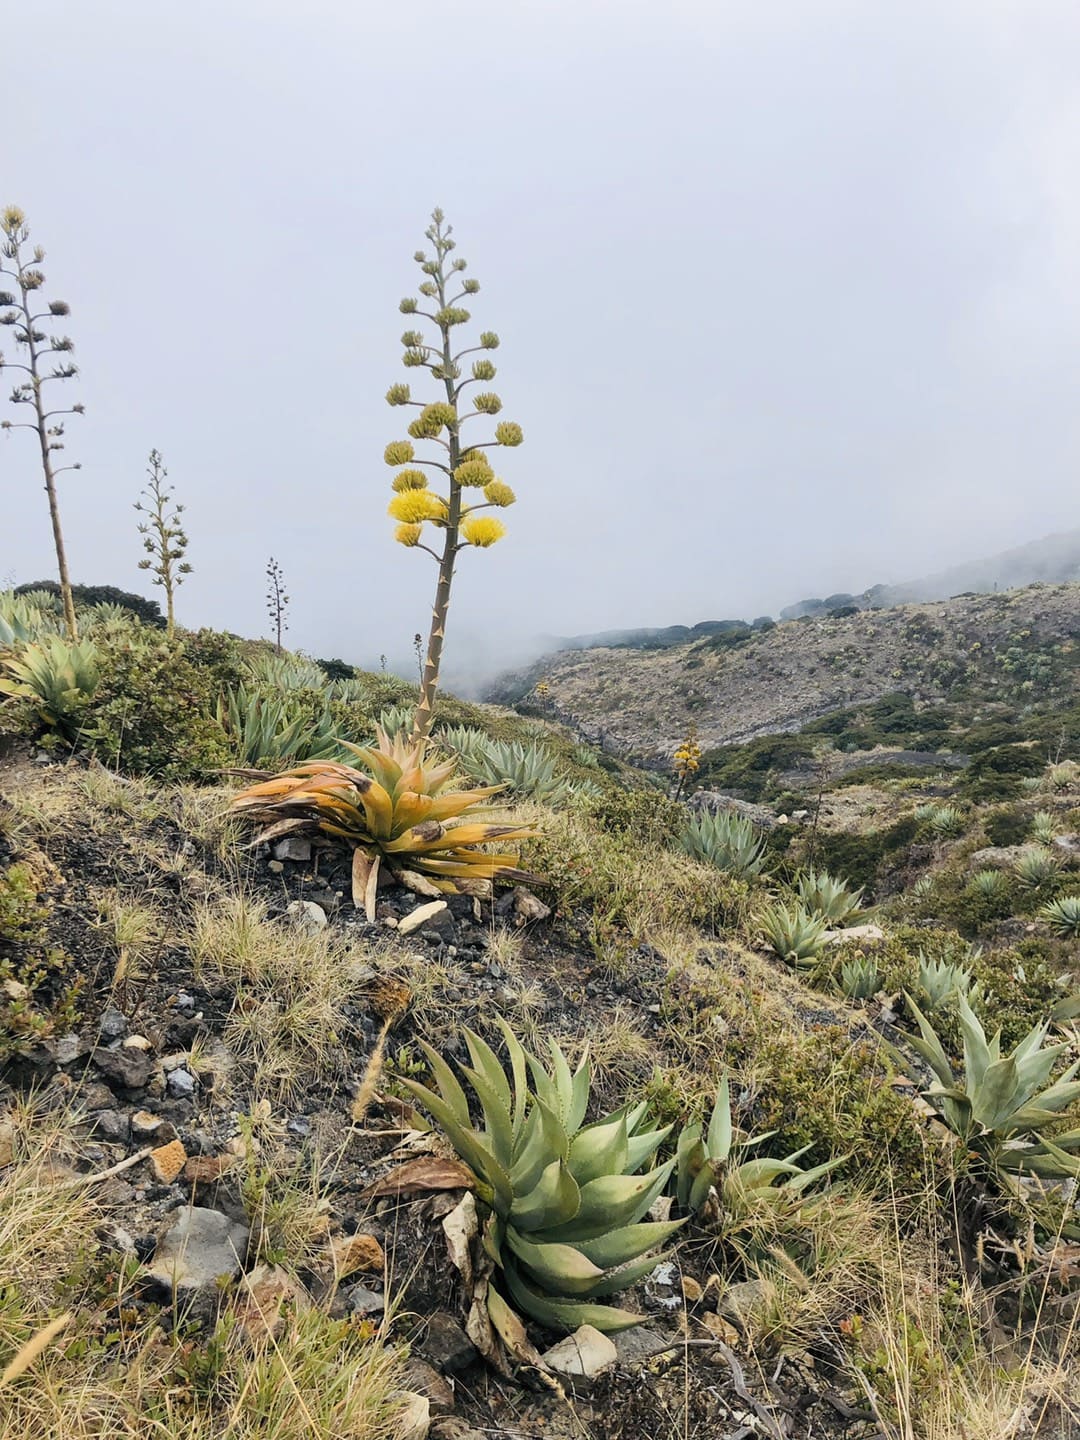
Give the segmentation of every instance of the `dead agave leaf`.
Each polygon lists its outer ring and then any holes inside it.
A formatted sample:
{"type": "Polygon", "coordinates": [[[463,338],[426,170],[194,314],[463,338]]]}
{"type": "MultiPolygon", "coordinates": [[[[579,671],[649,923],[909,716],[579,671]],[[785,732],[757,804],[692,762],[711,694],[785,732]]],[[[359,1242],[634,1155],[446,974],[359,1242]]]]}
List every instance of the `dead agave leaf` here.
{"type": "Polygon", "coordinates": [[[467,1192],[457,1206],[442,1220],[442,1228],[446,1237],[450,1260],[461,1274],[465,1285],[471,1287],[473,1274],[471,1246],[478,1233],[478,1220],[475,1198],[471,1192],[467,1192]]]}
{"type": "Polygon", "coordinates": [[[299,830],[309,828],[309,822],[304,819],[294,817],[280,820],[275,822],[259,833],[247,848],[253,848],[299,830]]]}
{"type": "Polygon", "coordinates": [[[407,1196],[434,1191],[460,1189],[473,1190],[477,1181],[472,1171],[460,1161],[433,1157],[408,1161],[382,1177],[370,1191],[372,1196],[407,1196]]]}
{"type": "Polygon", "coordinates": [[[353,904],[356,909],[364,908],[368,880],[374,861],[358,846],[353,853],[351,872],[351,891],[353,904]]]}
{"type": "Polygon", "coordinates": [[[396,877],[399,883],[414,893],[430,898],[441,899],[444,893],[437,885],[419,873],[408,870],[399,870],[396,877]]]}

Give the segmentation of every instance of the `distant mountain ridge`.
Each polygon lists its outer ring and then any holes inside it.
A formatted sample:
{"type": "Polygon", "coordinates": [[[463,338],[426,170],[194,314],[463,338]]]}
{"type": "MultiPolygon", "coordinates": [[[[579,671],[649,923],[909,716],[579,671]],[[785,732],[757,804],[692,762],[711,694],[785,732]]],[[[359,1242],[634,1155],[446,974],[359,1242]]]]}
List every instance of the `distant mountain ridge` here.
{"type": "MultiPolygon", "coordinates": [[[[851,607],[857,610],[889,608],[898,605],[940,600],[967,593],[982,594],[1014,589],[1037,583],[1059,584],[1080,581],[1080,528],[1041,538],[982,559],[959,564],[918,579],[893,585],[875,585],[860,593],[837,592],[822,598],[807,598],[781,609],[780,620],[790,620],[808,616],[822,616],[851,607]]],[[[747,633],[768,628],[773,622],[769,616],[752,620],[703,621],[691,626],[641,627],[597,632],[570,637],[549,637],[545,643],[549,651],[578,650],[602,647],[656,649],[687,643],[706,635],[747,633]]]]}

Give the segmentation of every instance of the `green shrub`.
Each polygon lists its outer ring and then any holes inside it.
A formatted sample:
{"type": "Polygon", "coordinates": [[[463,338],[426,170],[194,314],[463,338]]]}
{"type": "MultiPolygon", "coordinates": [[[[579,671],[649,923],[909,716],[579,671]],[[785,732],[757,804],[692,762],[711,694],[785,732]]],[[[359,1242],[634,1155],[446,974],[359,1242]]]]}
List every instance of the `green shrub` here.
{"type": "Polygon", "coordinates": [[[627,789],[621,787],[587,799],[587,812],[601,829],[610,834],[623,836],[639,845],[666,848],[674,844],[686,821],[686,809],[659,790],[648,788],[627,789]]]}
{"type": "Polygon", "coordinates": [[[69,979],[73,964],[67,953],[48,944],[48,924],[51,908],[42,895],[41,879],[34,866],[27,861],[19,861],[0,872],[0,1064],[8,1062],[54,1034],[71,1029],[76,1019],[75,1009],[78,985],[69,979]]]}
{"type": "Polygon", "coordinates": [[[819,832],[815,840],[815,860],[832,873],[845,875],[851,884],[872,892],[885,867],[884,862],[889,859],[901,860],[917,835],[919,825],[913,816],[909,816],[881,830],[863,833],[842,831],[819,832]]]}
{"type": "MultiPolygon", "coordinates": [[[[75,605],[80,610],[104,604],[119,606],[129,611],[142,623],[153,628],[165,629],[166,622],[157,601],[108,585],[96,586],[72,585],[72,595],[75,605]]],[[[15,591],[15,595],[49,596],[59,598],[61,589],[56,581],[42,580],[18,586],[15,591]]]]}
{"type": "Polygon", "coordinates": [[[993,847],[1007,848],[1023,843],[1028,837],[1031,827],[1031,821],[1027,812],[1021,806],[1008,806],[990,811],[984,818],[983,823],[988,840],[993,847]]]}
{"type": "Polygon", "coordinates": [[[231,763],[232,758],[227,737],[215,714],[218,693],[212,674],[189,659],[183,644],[123,642],[103,654],[103,675],[83,736],[94,753],[107,765],[134,774],[149,774],[164,780],[205,780],[216,770],[231,763]]]}
{"type": "Polygon", "coordinates": [[[888,1083],[888,1069],[876,1045],[852,1042],[849,1030],[829,1025],[808,1031],[773,1031],[756,1037],[753,1053],[754,1074],[758,1077],[747,1111],[747,1121],[756,1130],[776,1131],[777,1140],[769,1147],[782,1153],[807,1147],[803,1164],[823,1164],[840,1154],[848,1157],[837,1169],[836,1176],[869,1188],[896,1202],[902,1213],[919,1208],[931,1157],[925,1154],[918,1121],[910,1102],[888,1083]]]}
{"type": "Polygon", "coordinates": [[[1036,749],[1021,744],[1012,744],[986,750],[976,755],[961,777],[959,789],[972,800],[981,801],[1007,798],[1019,791],[1021,778],[1038,776],[1043,771],[1043,759],[1036,749]]]}

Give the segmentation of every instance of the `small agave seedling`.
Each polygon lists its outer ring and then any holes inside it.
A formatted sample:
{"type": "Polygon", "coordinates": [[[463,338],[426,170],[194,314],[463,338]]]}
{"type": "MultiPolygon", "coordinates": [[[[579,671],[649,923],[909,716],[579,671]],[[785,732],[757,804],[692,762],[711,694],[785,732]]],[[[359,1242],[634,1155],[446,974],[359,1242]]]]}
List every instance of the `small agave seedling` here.
{"type": "Polygon", "coordinates": [[[924,1008],[931,1013],[937,1010],[955,994],[968,995],[971,987],[971,972],[941,959],[930,960],[920,951],[919,956],[918,989],[924,1008]]]}
{"type": "Polygon", "coordinates": [[[680,1209],[695,1215],[703,1210],[713,1189],[718,1193],[721,1229],[733,1228],[761,1203],[775,1208],[796,1206],[802,1194],[842,1162],[838,1158],[804,1171],[797,1163],[809,1145],[782,1159],[768,1157],[746,1158],[746,1152],[772,1137],[774,1131],[743,1140],[733,1126],[728,1076],[722,1078],[707,1130],[698,1122],[684,1126],[677,1143],[675,1198],[680,1209]]]}
{"type": "Polygon", "coordinates": [[[536,878],[517,868],[517,855],[476,849],[486,842],[519,840],[536,834],[530,827],[481,821],[457,824],[457,820],[494,793],[498,787],[443,793],[457,772],[454,762],[431,766],[427,761],[426,740],[410,741],[401,734],[391,738],[380,730],[375,748],[339,742],[365,764],[370,772],[322,759],[303,764],[242,791],[230,804],[233,812],[266,825],[254,843],[293,833],[315,833],[343,839],[354,846],[354,901],[365,904],[370,919],[374,917],[375,886],[382,861],[397,875],[423,871],[424,879],[444,893],[487,894],[494,878],[536,882],[536,878]]]}
{"type": "Polygon", "coordinates": [[[645,1317],[596,1301],[627,1289],[655,1267],[663,1257],[654,1253],[684,1222],[648,1222],[642,1219],[668,1183],[674,1160],[640,1174],[672,1127],[640,1132],[648,1102],[625,1107],[585,1126],[591,1080],[587,1054],[573,1074],[560,1047],[551,1040],[551,1071],[523,1048],[507,1024],[500,1023],[510,1057],[510,1077],[487,1042],[467,1029],[464,1033],[472,1064],[458,1067],[480,1102],[484,1129],[474,1128],[466,1093],[450,1066],[428,1044],[422,1046],[439,1090],[437,1094],[413,1080],[401,1082],[435,1119],[478,1180],[477,1194],[491,1209],[483,1240],[507,1294],[489,1286],[488,1307],[493,1325],[511,1347],[515,1344],[512,1305],[547,1327],[570,1330],[586,1324],[608,1333],[636,1325],[645,1317]]]}
{"type": "Polygon", "coordinates": [[[882,987],[882,977],[878,967],[872,960],[862,957],[847,961],[841,966],[840,987],[846,997],[853,1000],[864,1000],[873,997],[882,987]]]}
{"type": "Polygon", "coordinates": [[[1079,1061],[1066,1069],[1052,1085],[1047,1083],[1067,1044],[1044,1046],[1049,1026],[1037,1024],[1007,1057],[1000,1054],[1000,1030],[990,1042],[962,992],[956,994],[964,1053],[964,1075],[956,1076],[937,1032],[910,996],[906,997],[921,1033],[908,1039],[932,1070],[937,1081],[923,1094],[958,1138],[1010,1187],[1010,1175],[1025,1172],[1053,1180],[1080,1176],[1080,1128],[1048,1138],[1043,1132],[1080,1098],[1079,1061]]]}

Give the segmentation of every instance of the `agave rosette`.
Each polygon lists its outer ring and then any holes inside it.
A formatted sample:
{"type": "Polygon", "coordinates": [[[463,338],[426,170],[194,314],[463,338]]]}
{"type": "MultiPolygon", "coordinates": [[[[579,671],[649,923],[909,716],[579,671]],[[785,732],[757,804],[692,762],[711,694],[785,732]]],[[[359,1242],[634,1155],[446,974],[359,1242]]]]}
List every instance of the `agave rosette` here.
{"type": "Polygon", "coordinates": [[[312,832],[347,841],[366,867],[362,889],[371,913],[379,863],[384,861],[393,872],[420,872],[426,882],[444,893],[487,893],[492,879],[536,880],[518,867],[516,853],[477,849],[480,845],[528,838],[535,833],[529,826],[460,819],[501,788],[491,787],[443,793],[456,774],[456,763],[427,764],[425,741],[413,742],[400,735],[389,737],[380,727],[376,745],[364,747],[341,741],[368,769],[322,760],[307,762],[249,787],[232,800],[232,812],[265,824],[253,844],[295,832],[312,832]]]}
{"type": "Polygon", "coordinates": [[[1047,1179],[1080,1178],[1080,1128],[1049,1137],[1046,1133],[1080,1098],[1080,1061],[1068,1066],[1053,1084],[1048,1083],[1056,1065],[1070,1047],[1064,1044],[1044,1046],[1050,1026],[1038,1023],[1009,1055],[1002,1056],[1000,1029],[990,1041],[962,991],[956,994],[959,1023],[963,1040],[964,1074],[957,1077],[936,1031],[909,995],[906,1000],[918,1023],[921,1035],[907,1037],[934,1073],[936,1081],[923,1095],[962,1142],[997,1172],[1027,1172],[1047,1179]]]}
{"type": "Polygon", "coordinates": [[[451,1067],[429,1046],[423,1046],[439,1093],[411,1080],[402,1082],[430,1113],[478,1178],[478,1194],[492,1209],[484,1233],[485,1249],[497,1268],[507,1295],[489,1287],[488,1308],[494,1327],[509,1340],[507,1302],[549,1328],[572,1330],[585,1323],[607,1333],[639,1324],[643,1316],[598,1301],[634,1285],[664,1258],[654,1253],[684,1222],[643,1220],[669,1180],[675,1160],[641,1173],[672,1127],[642,1131],[648,1102],[626,1107],[585,1126],[591,1079],[587,1054],[573,1073],[560,1047],[551,1040],[551,1071],[525,1051],[508,1026],[500,1022],[510,1058],[510,1077],[489,1045],[473,1032],[464,1031],[472,1064],[458,1067],[480,1102],[484,1129],[474,1129],[466,1092],[451,1067]]]}
{"type": "Polygon", "coordinates": [[[775,1134],[774,1130],[748,1139],[742,1137],[733,1124],[728,1076],[723,1076],[707,1128],[700,1121],[685,1126],[679,1136],[676,1157],[676,1199],[680,1209],[695,1214],[703,1211],[712,1189],[718,1194],[720,1226],[734,1225],[760,1206],[798,1205],[801,1195],[841,1163],[842,1156],[806,1170],[797,1163],[810,1147],[804,1147],[784,1158],[750,1157],[748,1152],[775,1134]]]}

